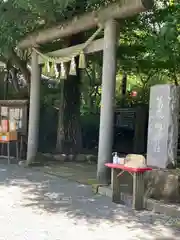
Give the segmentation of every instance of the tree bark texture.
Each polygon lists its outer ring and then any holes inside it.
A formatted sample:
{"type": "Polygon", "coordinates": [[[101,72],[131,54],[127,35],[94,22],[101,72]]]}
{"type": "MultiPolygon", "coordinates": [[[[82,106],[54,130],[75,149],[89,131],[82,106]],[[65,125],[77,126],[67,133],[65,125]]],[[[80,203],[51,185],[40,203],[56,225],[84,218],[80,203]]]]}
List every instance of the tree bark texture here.
{"type": "MultiPolygon", "coordinates": [[[[59,152],[75,153],[79,153],[81,151],[82,147],[82,138],[80,122],[80,117],[81,95],[81,78],[80,69],[78,68],[78,64],[79,60],[78,57],[75,59],[76,63],[76,69],[77,75],[73,76],[69,75],[68,74],[67,79],[63,80],[63,84],[62,85],[63,91],[60,93],[63,94],[63,98],[61,94],[61,99],[59,117],[59,122],[57,135],[57,139],[56,150],[59,152]]],[[[70,42],[71,47],[72,46],[81,43],[82,37],[82,35],[78,35],[80,36],[73,37],[70,42]]]]}

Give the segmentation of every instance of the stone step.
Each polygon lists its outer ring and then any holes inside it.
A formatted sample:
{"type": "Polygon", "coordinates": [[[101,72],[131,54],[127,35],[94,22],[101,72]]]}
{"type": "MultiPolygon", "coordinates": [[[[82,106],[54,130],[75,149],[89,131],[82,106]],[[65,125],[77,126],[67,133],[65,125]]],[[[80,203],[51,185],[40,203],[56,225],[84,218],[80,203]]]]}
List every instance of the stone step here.
{"type": "MultiPolygon", "coordinates": [[[[180,205],[172,204],[166,204],[160,201],[158,201],[151,199],[145,199],[145,207],[147,210],[152,211],[156,213],[163,214],[167,216],[173,217],[177,217],[180,218],[180,205]]],[[[110,186],[99,186],[98,191],[99,194],[102,195],[107,196],[111,198],[112,198],[112,190],[110,186]]]]}

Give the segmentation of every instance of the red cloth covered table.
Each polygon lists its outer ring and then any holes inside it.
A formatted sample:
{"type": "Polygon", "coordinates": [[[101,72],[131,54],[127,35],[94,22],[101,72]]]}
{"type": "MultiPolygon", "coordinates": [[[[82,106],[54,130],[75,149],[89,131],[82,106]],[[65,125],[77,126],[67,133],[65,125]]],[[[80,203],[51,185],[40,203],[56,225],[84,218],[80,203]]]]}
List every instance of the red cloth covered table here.
{"type": "Polygon", "coordinates": [[[126,181],[126,185],[132,185],[132,194],[131,192],[132,198],[132,202],[131,204],[133,209],[138,210],[142,210],[144,207],[144,196],[145,192],[144,185],[144,176],[145,172],[150,171],[153,169],[149,167],[141,168],[136,168],[128,167],[124,165],[111,163],[106,163],[105,166],[112,169],[112,180],[111,185],[112,183],[112,198],[113,202],[120,203],[124,203],[124,201],[122,201],[121,197],[124,193],[123,192],[124,184],[121,183],[121,179],[119,178],[124,172],[128,172],[132,177],[131,183],[126,181]]]}
{"type": "Polygon", "coordinates": [[[110,168],[120,169],[126,171],[133,173],[143,173],[147,171],[151,171],[153,169],[149,167],[141,168],[136,168],[128,167],[124,165],[111,163],[107,163],[104,165],[110,168]]]}

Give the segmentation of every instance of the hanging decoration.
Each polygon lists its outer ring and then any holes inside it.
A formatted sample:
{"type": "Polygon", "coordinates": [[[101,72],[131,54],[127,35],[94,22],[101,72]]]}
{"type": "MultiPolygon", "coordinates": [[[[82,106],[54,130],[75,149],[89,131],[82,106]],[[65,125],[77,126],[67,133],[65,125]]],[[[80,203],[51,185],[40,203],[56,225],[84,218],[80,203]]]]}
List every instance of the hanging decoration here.
{"type": "Polygon", "coordinates": [[[64,63],[70,62],[71,61],[70,65],[70,69],[69,74],[72,75],[76,75],[77,73],[75,58],[78,56],[79,56],[79,60],[78,67],[80,69],[85,69],[86,67],[86,62],[85,55],[84,51],[86,47],[90,44],[103,29],[103,25],[101,25],[93,35],[83,44],[67,57],[52,57],[44,54],[38,51],[37,49],[33,48],[33,50],[37,52],[43,61],[44,61],[47,72],[51,74],[51,76],[55,76],[57,78],[60,76],[61,79],[66,79],[67,77],[67,73],[64,63]],[[61,63],[61,70],[59,75],[59,72],[57,67],[57,63],[61,63]]]}
{"type": "Polygon", "coordinates": [[[81,52],[79,56],[79,68],[81,69],[85,69],[86,67],[86,63],[84,51],[81,51],[81,52]]]}
{"type": "Polygon", "coordinates": [[[61,62],[61,72],[60,79],[67,79],[66,69],[63,62],[61,62]]]}
{"type": "Polygon", "coordinates": [[[50,76],[54,76],[55,71],[54,71],[53,67],[53,63],[49,61],[46,61],[45,64],[45,71],[47,71],[47,72],[50,76]]]}
{"type": "Polygon", "coordinates": [[[55,61],[53,60],[51,60],[50,64],[49,62],[50,66],[50,75],[51,77],[55,76],[55,72],[54,65],[55,61]]]}
{"type": "Polygon", "coordinates": [[[48,73],[50,73],[50,62],[48,60],[45,64],[45,68],[46,68],[48,73]]]}
{"type": "Polygon", "coordinates": [[[58,78],[59,77],[59,73],[58,68],[56,63],[54,63],[54,67],[55,77],[58,78]]]}
{"type": "Polygon", "coordinates": [[[71,64],[70,63],[70,68],[69,75],[73,75],[73,76],[77,75],[76,68],[76,64],[75,59],[76,58],[72,57],[71,64]]]}

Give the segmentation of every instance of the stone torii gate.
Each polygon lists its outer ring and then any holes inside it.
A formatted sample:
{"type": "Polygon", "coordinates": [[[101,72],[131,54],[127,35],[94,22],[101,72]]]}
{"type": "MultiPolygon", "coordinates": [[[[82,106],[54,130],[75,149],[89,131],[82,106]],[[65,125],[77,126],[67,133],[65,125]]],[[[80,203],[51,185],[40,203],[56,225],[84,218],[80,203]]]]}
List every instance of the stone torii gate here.
{"type": "MultiPolygon", "coordinates": [[[[95,12],[86,13],[71,20],[49,29],[43,30],[26,37],[18,44],[18,48],[24,49],[28,48],[32,48],[31,63],[32,72],[31,77],[30,102],[29,123],[28,141],[27,160],[28,161],[36,157],[38,144],[39,115],[40,101],[40,78],[39,57],[37,52],[32,49],[38,46],[38,44],[43,44],[61,38],[71,36],[90,29],[95,28],[100,24],[103,24],[104,30],[104,38],[92,42],[85,50],[86,54],[103,50],[103,59],[102,90],[101,103],[100,126],[99,139],[98,162],[97,179],[102,183],[107,183],[108,179],[108,172],[104,164],[107,162],[111,161],[112,155],[113,125],[114,107],[116,76],[116,58],[117,36],[117,27],[116,20],[123,19],[137,14],[152,8],[153,4],[153,0],[121,0],[111,4],[107,7],[95,12]]],[[[71,51],[73,47],[59,50],[48,54],[52,56],[60,56],[71,51]]]]}

